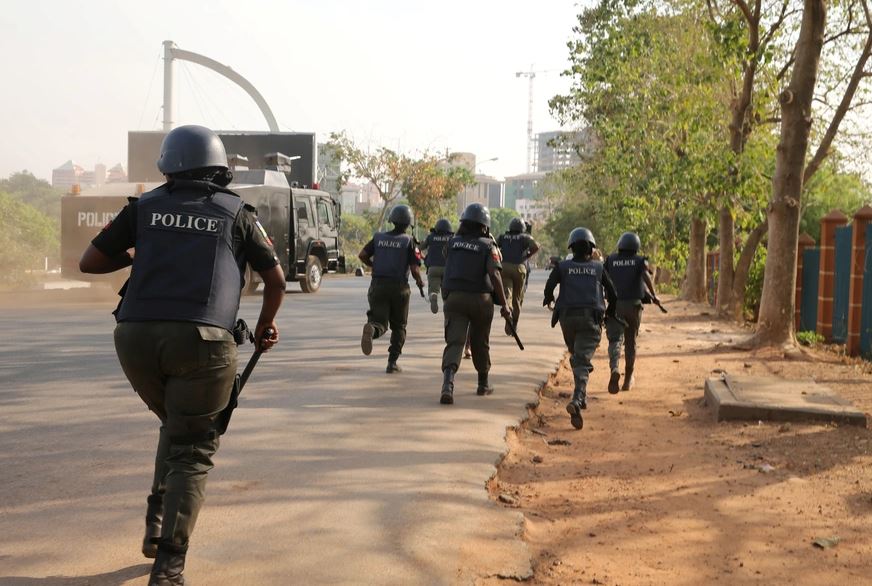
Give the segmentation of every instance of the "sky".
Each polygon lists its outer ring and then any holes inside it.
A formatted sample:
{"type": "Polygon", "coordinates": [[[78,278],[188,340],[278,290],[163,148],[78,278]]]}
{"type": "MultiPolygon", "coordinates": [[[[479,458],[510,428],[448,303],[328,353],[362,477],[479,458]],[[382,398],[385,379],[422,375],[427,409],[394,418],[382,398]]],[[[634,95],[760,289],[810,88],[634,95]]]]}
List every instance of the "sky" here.
{"type": "MultiPolygon", "coordinates": [[[[534,133],[560,128],[548,110],[547,99],[568,89],[569,81],[558,74],[569,64],[567,47],[580,7],[576,0],[444,0],[431,3],[413,0],[181,1],[152,0],[148,2],[9,0],[0,13],[0,48],[4,57],[4,88],[0,95],[0,124],[4,137],[0,150],[0,178],[24,169],[49,180],[52,169],[71,159],[89,169],[96,163],[126,165],[127,130],[160,130],[163,84],[162,41],[173,40],[179,48],[203,54],[233,68],[255,86],[270,105],[283,131],[317,132],[320,142],[331,132],[344,130],[361,145],[390,147],[408,153],[456,151],[474,152],[482,163],[477,171],[501,177],[526,172],[528,81],[515,73],[535,69],[533,123],[534,133]]],[[[241,88],[217,74],[196,64],[176,61],[176,124],[195,123],[223,130],[268,130],[260,110],[241,88]]]]}

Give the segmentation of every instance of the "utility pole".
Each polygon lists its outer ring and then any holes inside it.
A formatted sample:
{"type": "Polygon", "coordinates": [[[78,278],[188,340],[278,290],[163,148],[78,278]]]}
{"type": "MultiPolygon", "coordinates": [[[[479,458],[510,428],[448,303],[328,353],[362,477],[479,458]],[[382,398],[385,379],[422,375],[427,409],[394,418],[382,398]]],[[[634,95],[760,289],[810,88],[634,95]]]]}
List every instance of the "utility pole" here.
{"type": "Polygon", "coordinates": [[[527,131],[527,173],[532,172],[533,144],[533,99],[534,79],[536,76],[532,63],[529,71],[516,72],[516,78],[524,77],[528,78],[529,88],[528,112],[527,131]]]}

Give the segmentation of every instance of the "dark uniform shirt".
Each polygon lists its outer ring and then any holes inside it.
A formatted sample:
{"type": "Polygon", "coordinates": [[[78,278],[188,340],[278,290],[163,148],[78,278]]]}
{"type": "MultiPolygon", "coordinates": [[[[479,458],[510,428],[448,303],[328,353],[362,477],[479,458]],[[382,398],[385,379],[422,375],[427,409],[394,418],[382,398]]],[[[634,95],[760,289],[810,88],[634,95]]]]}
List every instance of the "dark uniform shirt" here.
{"type": "Polygon", "coordinates": [[[501,251],[504,262],[516,264],[521,264],[527,259],[527,251],[531,249],[535,242],[531,235],[526,233],[506,233],[500,235],[497,242],[501,251]]]}
{"type": "MultiPolygon", "coordinates": [[[[405,265],[400,272],[404,276],[400,277],[392,272],[393,276],[385,278],[390,278],[404,282],[408,282],[409,266],[421,266],[420,254],[413,238],[408,235],[408,245],[403,259],[405,265]]],[[[363,248],[364,253],[371,258],[375,257],[377,253],[375,243],[375,238],[372,238],[363,248]]],[[[397,236],[404,235],[404,232],[396,228],[384,234],[391,236],[397,236]]],[[[373,278],[382,278],[375,266],[375,261],[374,263],[373,278]]]]}
{"type": "MultiPolygon", "coordinates": [[[[250,264],[253,270],[258,272],[270,269],[279,263],[271,242],[257,220],[255,208],[245,205],[238,215],[233,228],[233,250],[238,266],[243,267],[246,262],[250,264]]],[[[136,210],[137,200],[132,200],[91,242],[101,252],[109,257],[113,257],[135,246],[136,226],[136,210]]]]}
{"type": "Polygon", "coordinates": [[[501,257],[499,250],[491,237],[483,236],[461,235],[457,234],[449,241],[446,248],[446,268],[443,280],[443,290],[447,293],[453,290],[485,293],[494,291],[489,276],[493,270],[502,270],[501,257]]]}

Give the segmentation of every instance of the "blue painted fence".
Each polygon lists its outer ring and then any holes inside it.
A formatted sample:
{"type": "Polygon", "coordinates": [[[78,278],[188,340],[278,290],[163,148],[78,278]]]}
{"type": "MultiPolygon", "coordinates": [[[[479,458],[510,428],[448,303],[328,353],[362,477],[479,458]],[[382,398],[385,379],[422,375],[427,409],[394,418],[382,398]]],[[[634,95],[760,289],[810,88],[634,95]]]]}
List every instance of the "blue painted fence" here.
{"type": "Polygon", "coordinates": [[[832,338],[835,343],[846,343],[848,334],[848,314],[850,303],[850,298],[852,226],[836,227],[835,244],[835,263],[833,305],[832,338]]]}
{"type": "Polygon", "coordinates": [[[866,230],[865,241],[866,245],[865,254],[865,262],[862,297],[863,303],[861,312],[860,335],[860,351],[863,356],[872,360],[872,225],[868,225],[866,230]]]}
{"type": "Polygon", "coordinates": [[[809,331],[813,332],[816,330],[817,318],[819,283],[820,261],[820,249],[806,249],[803,253],[803,262],[802,285],[800,312],[800,331],[809,331]]]}

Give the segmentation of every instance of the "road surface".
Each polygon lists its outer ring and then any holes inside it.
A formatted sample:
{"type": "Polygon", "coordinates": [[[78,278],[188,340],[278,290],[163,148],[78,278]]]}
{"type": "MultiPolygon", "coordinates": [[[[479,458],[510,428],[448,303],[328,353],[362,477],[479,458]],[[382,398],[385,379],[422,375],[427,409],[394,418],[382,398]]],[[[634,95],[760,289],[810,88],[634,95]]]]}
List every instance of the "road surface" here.
{"type": "MultiPolygon", "coordinates": [[[[358,348],[369,278],[330,278],[316,296],[290,292],[278,319],[282,343],[258,365],[220,448],[188,557],[186,576],[200,585],[339,584],[468,584],[481,575],[523,576],[529,571],[529,554],[519,537],[521,516],[489,501],[484,485],[505,448],[505,429],[522,418],[538,387],[555,367],[562,352],[559,332],[548,327],[549,314],[538,305],[545,274],[535,273],[520,330],[527,349],[520,353],[496,321],[492,338],[494,396],[476,397],[473,364],[465,360],[456,381],[456,405],[439,406],[442,321],[419,296],[413,296],[402,374],[385,375],[387,338],[376,340],[373,356],[364,357],[358,348]]],[[[0,586],[145,584],[150,563],[138,554],[158,423],[129,387],[117,363],[112,344],[111,302],[40,307],[26,301],[0,312],[0,586]]],[[[261,300],[246,298],[239,315],[254,323],[261,300]]],[[[240,352],[240,369],[250,351],[250,345],[240,352]]]]}

